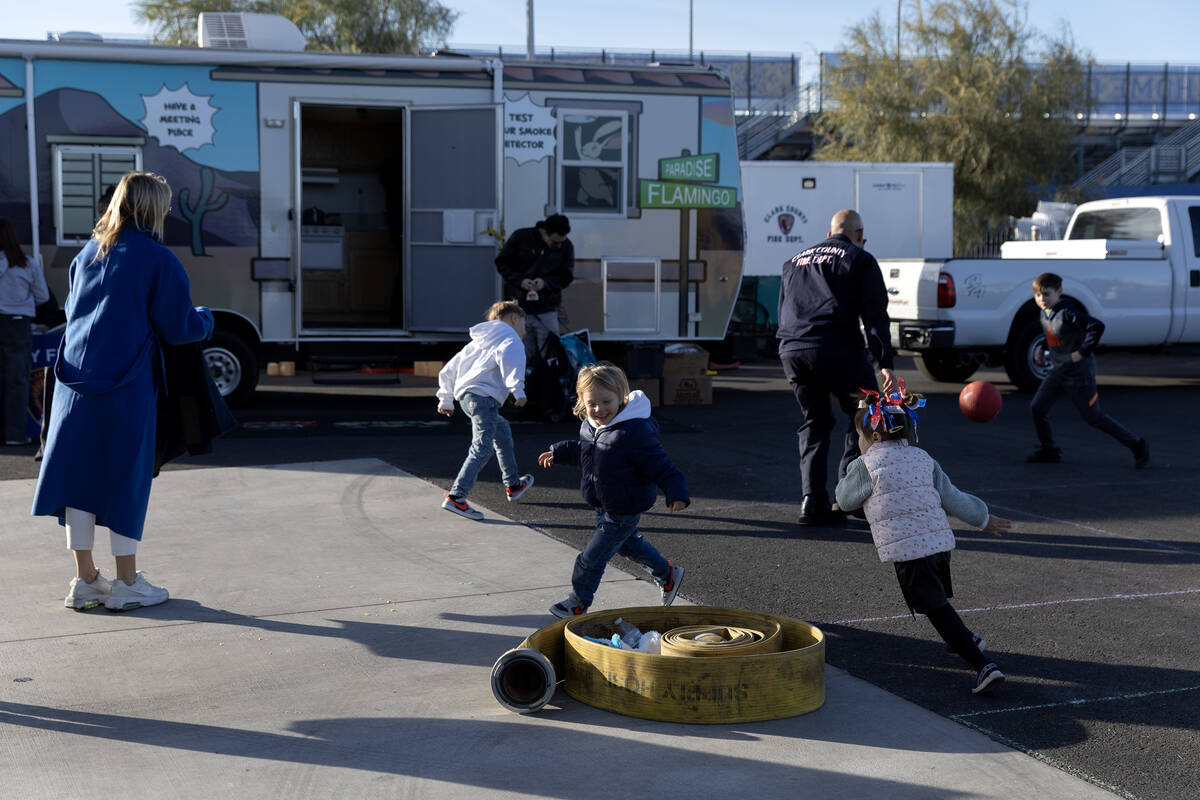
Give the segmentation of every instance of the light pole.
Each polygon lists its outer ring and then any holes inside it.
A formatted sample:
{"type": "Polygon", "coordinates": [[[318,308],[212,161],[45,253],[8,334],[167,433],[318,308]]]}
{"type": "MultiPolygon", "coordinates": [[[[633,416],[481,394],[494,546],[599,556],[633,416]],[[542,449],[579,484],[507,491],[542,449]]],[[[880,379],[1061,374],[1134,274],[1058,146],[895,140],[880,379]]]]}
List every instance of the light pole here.
{"type": "Polygon", "coordinates": [[[694,0],[689,0],[689,61],[691,61],[693,57],[693,31],[694,9],[694,0]]]}
{"type": "Polygon", "coordinates": [[[527,60],[533,60],[535,55],[534,22],[534,0],[526,0],[527,32],[527,60]]]}

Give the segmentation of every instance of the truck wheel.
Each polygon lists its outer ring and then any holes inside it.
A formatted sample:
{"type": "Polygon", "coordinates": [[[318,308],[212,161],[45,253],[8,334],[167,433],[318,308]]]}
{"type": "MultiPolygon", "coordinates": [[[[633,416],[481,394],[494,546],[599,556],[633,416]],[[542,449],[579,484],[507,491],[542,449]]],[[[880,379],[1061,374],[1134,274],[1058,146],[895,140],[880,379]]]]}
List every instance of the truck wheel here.
{"type": "Polygon", "coordinates": [[[979,363],[972,359],[962,359],[962,354],[952,351],[947,352],[927,352],[917,355],[915,359],[917,368],[923,375],[932,380],[942,382],[959,383],[965,381],[977,371],[979,363]]]}
{"type": "Polygon", "coordinates": [[[238,407],[247,405],[252,397],[258,378],[257,360],[253,350],[239,337],[226,331],[217,330],[213,335],[211,340],[205,344],[203,351],[204,358],[214,382],[222,396],[231,407],[238,407]]]}
{"type": "Polygon", "coordinates": [[[1019,326],[1009,343],[1005,357],[1005,370],[1010,380],[1023,392],[1035,392],[1049,371],[1047,359],[1043,359],[1043,364],[1037,364],[1034,359],[1034,354],[1039,351],[1046,352],[1045,336],[1040,323],[1036,318],[1031,318],[1019,326]]]}

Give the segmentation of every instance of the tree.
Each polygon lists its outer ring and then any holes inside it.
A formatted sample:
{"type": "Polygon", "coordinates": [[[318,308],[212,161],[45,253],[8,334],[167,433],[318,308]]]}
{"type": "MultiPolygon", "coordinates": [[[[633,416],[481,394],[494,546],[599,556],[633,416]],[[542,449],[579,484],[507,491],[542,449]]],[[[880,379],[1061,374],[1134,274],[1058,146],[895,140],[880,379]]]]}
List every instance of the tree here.
{"type": "Polygon", "coordinates": [[[133,5],[135,18],[151,25],[156,43],[195,45],[197,41],[197,18],[201,12],[243,12],[277,14],[292,20],[306,38],[308,49],[353,52],[417,54],[423,46],[443,45],[459,15],[436,0],[136,0],[133,5]]]}
{"type": "Polygon", "coordinates": [[[1021,13],[1027,6],[1018,0],[916,0],[902,25],[907,45],[901,55],[895,27],[889,28],[878,13],[851,28],[839,59],[828,68],[827,104],[815,127],[823,142],[815,156],[820,159],[878,161],[946,161],[954,163],[955,252],[965,253],[981,242],[984,229],[1033,210],[1034,189],[1067,178],[1071,171],[1070,142],[1077,113],[1086,111],[1085,60],[1076,51],[1068,28],[1049,38],[1029,28],[1021,13]]]}

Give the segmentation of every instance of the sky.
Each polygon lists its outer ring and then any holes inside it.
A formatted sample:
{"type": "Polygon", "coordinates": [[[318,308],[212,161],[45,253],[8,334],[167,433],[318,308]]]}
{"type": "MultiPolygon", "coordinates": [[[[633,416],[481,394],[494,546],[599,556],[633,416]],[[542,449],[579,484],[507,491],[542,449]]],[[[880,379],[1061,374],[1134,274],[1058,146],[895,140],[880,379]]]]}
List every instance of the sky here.
{"type": "MultiPolygon", "coordinates": [[[[694,50],[798,54],[802,61],[815,61],[817,53],[838,50],[846,28],[878,11],[889,21],[896,19],[897,0],[843,0],[837,3],[808,0],[693,0],[692,40],[694,50]]],[[[1067,22],[1077,45],[1101,62],[1200,64],[1200,50],[1195,43],[1200,21],[1200,0],[1028,0],[1030,25],[1049,34],[1067,22]]],[[[535,0],[535,43],[540,47],[668,49],[687,52],[689,34],[689,0],[535,0]]],[[[146,29],[134,22],[130,4],[124,0],[5,0],[0,37],[44,40],[48,31],[85,30],[105,34],[145,33],[146,29]]],[[[450,44],[505,45],[523,52],[526,40],[526,0],[441,0],[442,4],[460,12],[450,44]]],[[[915,0],[900,0],[901,12],[914,7],[915,0]]]]}

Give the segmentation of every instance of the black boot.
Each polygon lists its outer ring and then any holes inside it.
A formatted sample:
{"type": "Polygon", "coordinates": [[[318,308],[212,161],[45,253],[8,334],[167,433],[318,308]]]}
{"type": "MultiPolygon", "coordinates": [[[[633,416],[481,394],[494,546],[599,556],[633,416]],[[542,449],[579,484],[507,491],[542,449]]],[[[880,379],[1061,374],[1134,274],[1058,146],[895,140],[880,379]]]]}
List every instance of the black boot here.
{"type": "Polygon", "coordinates": [[[843,522],[845,517],[844,512],[834,511],[830,508],[827,499],[814,495],[806,495],[802,502],[800,515],[797,521],[799,525],[807,526],[818,525],[834,525],[843,522]]]}
{"type": "Polygon", "coordinates": [[[1032,454],[1026,457],[1026,462],[1031,463],[1059,463],[1062,461],[1061,450],[1055,447],[1042,446],[1032,454]]]}

